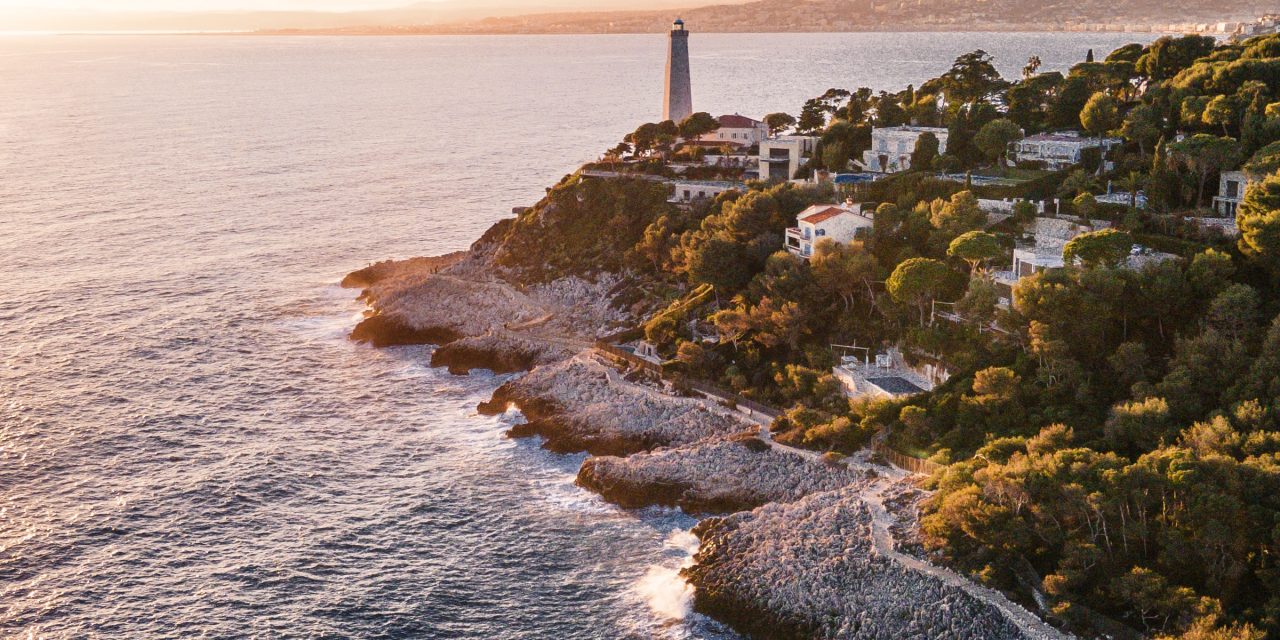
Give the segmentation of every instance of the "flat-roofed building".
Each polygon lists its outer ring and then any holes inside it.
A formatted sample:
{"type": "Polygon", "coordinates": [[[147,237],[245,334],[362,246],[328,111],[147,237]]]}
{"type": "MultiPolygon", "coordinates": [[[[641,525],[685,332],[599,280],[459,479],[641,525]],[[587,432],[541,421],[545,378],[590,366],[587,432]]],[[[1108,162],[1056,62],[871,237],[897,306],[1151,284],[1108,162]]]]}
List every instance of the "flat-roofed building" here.
{"type": "Polygon", "coordinates": [[[759,166],[759,179],[772,182],[783,182],[795,179],[807,161],[815,152],[818,138],[811,136],[784,136],[763,140],[759,144],[758,160],[759,166]]]}

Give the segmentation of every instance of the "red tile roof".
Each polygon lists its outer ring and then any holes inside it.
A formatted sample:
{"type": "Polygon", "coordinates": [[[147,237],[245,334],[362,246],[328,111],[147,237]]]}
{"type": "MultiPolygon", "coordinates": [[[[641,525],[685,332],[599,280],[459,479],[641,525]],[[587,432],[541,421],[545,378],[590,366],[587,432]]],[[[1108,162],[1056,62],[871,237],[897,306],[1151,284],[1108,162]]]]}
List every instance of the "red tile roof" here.
{"type": "Polygon", "coordinates": [[[733,115],[723,115],[718,118],[718,122],[722,128],[753,128],[759,126],[761,122],[745,116],[735,114],[733,115]]]}
{"type": "Polygon", "coordinates": [[[812,224],[817,224],[848,212],[844,209],[832,206],[821,209],[812,213],[806,214],[802,213],[799,220],[812,224]]]}

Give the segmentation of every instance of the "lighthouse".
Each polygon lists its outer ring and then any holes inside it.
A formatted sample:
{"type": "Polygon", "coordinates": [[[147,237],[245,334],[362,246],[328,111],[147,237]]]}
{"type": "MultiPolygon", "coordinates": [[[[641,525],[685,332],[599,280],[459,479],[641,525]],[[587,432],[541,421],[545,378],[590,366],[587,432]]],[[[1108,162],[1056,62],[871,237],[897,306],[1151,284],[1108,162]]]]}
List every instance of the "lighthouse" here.
{"type": "Polygon", "coordinates": [[[664,119],[674,121],[678,123],[693,113],[692,105],[688,40],[689,34],[682,19],[676,18],[670,33],[669,52],[666,70],[666,81],[664,107],[664,119]]]}

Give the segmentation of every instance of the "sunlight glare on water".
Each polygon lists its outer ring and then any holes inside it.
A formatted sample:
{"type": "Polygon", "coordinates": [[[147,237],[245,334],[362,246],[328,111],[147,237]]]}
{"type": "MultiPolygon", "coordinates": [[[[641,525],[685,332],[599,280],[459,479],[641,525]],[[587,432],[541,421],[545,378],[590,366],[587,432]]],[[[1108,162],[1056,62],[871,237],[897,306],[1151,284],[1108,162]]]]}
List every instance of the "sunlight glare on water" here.
{"type": "MultiPolygon", "coordinates": [[[[442,253],[463,248],[512,207],[533,204],[561,176],[658,114],[665,48],[660,36],[460,38],[58,37],[0,38],[0,290],[0,637],[61,638],[280,637],[441,638],[730,638],[718,625],[689,612],[690,593],[676,573],[693,552],[692,519],[675,510],[623,511],[572,484],[582,456],[559,456],[501,435],[518,416],[481,417],[474,410],[505,379],[482,373],[460,378],[429,367],[429,348],[370,349],[345,340],[362,309],[337,283],[343,274],[380,259],[442,253]]],[[[875,34],[695,35],[692,43],[695,106],[715,112],[797,111],[804,100],[832,86],[896,89],[943,72],[957,54],[983,46],[1012,74],[1033,52],[1057,69],[1129,40],[1124,34],[875,34]]]]}

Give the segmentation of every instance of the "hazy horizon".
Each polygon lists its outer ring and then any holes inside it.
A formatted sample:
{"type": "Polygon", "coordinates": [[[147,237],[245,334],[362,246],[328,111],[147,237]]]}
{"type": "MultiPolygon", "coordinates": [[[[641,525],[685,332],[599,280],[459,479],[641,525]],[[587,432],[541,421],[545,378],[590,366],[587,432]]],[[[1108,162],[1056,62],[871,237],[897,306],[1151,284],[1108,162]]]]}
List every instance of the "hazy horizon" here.
{"type": "Polygon", "coordinates": [[[431,25],[543,13],[677,9],[717,4],[738,4],[748,0],[653,0],[645,3],[635,0],[217,0],[0,0],[0,31],[127,31],[131,30],[226,31],[292,28],[319,29],[367,25],[431,25]]]}

